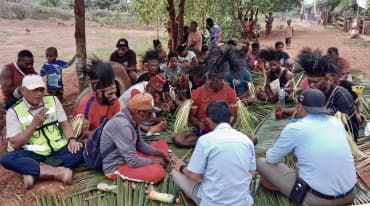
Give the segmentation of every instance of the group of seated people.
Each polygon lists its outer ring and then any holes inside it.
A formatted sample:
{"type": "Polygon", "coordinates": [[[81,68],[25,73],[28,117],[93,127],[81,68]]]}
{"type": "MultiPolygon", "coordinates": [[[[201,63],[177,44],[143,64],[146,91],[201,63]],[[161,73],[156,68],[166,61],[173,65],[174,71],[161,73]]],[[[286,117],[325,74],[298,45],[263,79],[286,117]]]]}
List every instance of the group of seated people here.
{"type": "MultiPolygon", "coordinates": [[[[197,59],[197,55],[182,45],[167,55],[160,49],[160,41],[154,41],[155,49],[147,51],[144,56],[145,73],[138,76],[136,66],[136,53],[128,47],[127,39],[120,39],[116,45],[117,49],[111,56],[111,60],[122,64],[130,79],[132,86],[122,93],[117,92],[113,64],[96,59],[91,60],[88,71],[91,82],[91,92],[83,97],[73,112],[74,116],[83,115],[83,122],[79,137],[75,134],[59,99],[55,96],[44,96],[50,81],[37,75],[33,67],[33,54],[26,50],[19,52],[17,63],[8,64],[1,74],[1,84],[7,107],[6,120],[6,134],[10,151],[1,157],[0,163],[6,168],[22,174],[26,188],[32,187],[35,181],[52,179],[71,184],[73,168],[84,163],[84,145],[90,135],[106,121],[101,137],[99,149],[102,155],[102,169],[108,178],[113,179],[119,177],[135,181],[160,182],[166,174],[165,168],[169,163],[173,168],[174,181],[199,205],[253,205],[253,199],[249,193],[249,186],[256,169],[285,195],[292,198],[291,190],[303,182],[295,183],[297,178],[309,185],[304,192],[307,196],[298,202],[317,202],[321,205],[349,204],[354,197],[355,172],[353,158],[345,141],[346,129],[351,131],[357,141],[360,123],[366,120],[360,107],[354,103],[355,96],[339,84],[349,77],[340,61],[337,49],[330,48],[326,56],[315,50],[305,49],[299,54],[297,64],[305,71],[307,86],[299,96],[297,106],[294,111],[298,120],[285,128],[273,148],[268,151],[266,160],[261,159],[256,162],[252,135],[241,133],[231,127],[237,118],[237,102],[239,98],[245,105],[252,105],[257,98],[276,103],[279,91],[284,90],[286,101],[294,100],[294,83],[292,71],[284,66],[290,64],[288,54],[281,50],[281,42],[277,42],[275,48],[259,49],[259,43],[253,43],[251,51],[248,42],[244,42],[239,49],[233,42],[223,47],[213,47],[201,64],[197,59]],[[192,100],[189,121],[194,130],[176,134],[173,138],[174,144],[180,147],[196,147],[188,165],[174,155],[168,153],[167,141],[161,140],[149,144],[145,142],[142,133],[149,135],[167,130],[166,114],[175,111],[187,98],[192,100]],[[281,181],[283,171],[278,164],[284,156],[293,152],[297,155],[299,171],[293,171],[288,182],[281,181]],[[263,87],[252,92],[253,82],[251,72],[262,71],[266,78],[263,87]],[[331,117],[331,110],[339,111],[347,115],[352,128],[346,128],[331,117]],[[329,134],[320,132],[336,130],[335,142],[325,139],[329,134]],[[341,155],[327,155],[333,151],[339,151],[334,145],[340,145],[341,155]],[[317,153],[312,150],[318,145],[324,147],[317,153]],[[332,178],[323,177],[331,170],[332,178]],[[311,124],[318,132],[311,134],[311,124]],[[346,168],[345,172],[339,172],[338,168],[346,168]],[[316,146],[307,147],[309,141],[316,146]],[[320,183],[320,179],[326,179],[325,184],[320,183]],[[315,163],[324,168],[317,169],[315,163]],[[300,126],[307,121],[308,126],[300,126]],[[309,139],[315,135],[315,140],[309,139]]],[[[287,108],[278,108],[276,113],[288,114],[287,108]]]]}

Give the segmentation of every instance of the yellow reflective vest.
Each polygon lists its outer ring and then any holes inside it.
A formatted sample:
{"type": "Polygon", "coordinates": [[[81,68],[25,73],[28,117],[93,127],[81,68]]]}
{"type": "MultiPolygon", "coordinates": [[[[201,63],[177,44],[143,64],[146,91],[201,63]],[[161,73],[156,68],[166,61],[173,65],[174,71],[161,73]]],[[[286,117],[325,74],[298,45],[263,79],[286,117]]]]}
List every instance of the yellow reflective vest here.
{"type": "MultiPolygon", "coordinates": [[[[43,98],[44,108],[48,109],[48,119],[44,121],[43,125],[40,126],[35,130],[27,144],[23,146],[24,149],[32,151],[40,155],[47,156],[51,154],[52,152],[57,151],[66,145],[67,145],[68,141],[64,136],[59,125],[56,110],[56,104],[55,100],[53,96],[44,96],[43,98]]],[[[33,119],[33,115],[29,111],[23,100],[19,101],[12,107],[16,114],[22,126],[23,131],[31,124],[33,119]]]]}

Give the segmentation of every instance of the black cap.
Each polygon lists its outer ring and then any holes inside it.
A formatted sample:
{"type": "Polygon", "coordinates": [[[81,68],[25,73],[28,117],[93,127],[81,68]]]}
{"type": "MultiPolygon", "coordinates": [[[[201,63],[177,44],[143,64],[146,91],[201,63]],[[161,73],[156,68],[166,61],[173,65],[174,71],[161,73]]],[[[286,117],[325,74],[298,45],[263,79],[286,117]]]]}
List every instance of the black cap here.
{"type": "Polygon", "coordinates": [[[129,46],[128,41],[125,39],[121,39],[117,42],[116,47],[119,48],[127,48],[128,50],[129,46]]]}
{"type": "Polygon", "coordinates": [[[309,89],[302,90],[304,91],[298,96],[298,103],[301,103],[306,111],[306,112],[314,114],[331,114],[333,110],[327,109],[326,104],[326,98],[325,94],[321,91],[317,89],[313,89],[309,88],[309,89]]]}

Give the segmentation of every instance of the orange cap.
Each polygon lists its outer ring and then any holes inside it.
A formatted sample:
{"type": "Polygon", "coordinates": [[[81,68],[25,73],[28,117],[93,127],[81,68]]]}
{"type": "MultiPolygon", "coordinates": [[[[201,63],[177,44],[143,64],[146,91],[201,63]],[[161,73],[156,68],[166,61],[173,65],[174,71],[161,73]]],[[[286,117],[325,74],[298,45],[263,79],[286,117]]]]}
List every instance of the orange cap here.
{"type": "Polygon", "coordinates": [[[147,93],[142,93],[140,94],[136,94],[130,101],[128,107],[131,110],[145,111],[152,112],[157,112],[160,110],[154,106],[154,100],[151,94],[147,93]]]}

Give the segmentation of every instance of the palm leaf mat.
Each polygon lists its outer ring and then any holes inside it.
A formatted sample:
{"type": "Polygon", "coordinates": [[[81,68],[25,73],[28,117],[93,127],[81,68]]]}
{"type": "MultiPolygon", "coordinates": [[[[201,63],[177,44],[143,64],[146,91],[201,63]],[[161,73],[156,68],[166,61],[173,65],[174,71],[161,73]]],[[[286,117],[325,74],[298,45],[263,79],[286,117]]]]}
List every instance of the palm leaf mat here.
{"type": "MultiPolygon", "coordinates": [[[[114,205],[123,206],[159,206],[170,205],[191,206],[196,205],[190,200],[188,200],[174,183],[171,174],[171,170],[169,166],[167,169],[167,174],[163,182],[157,185],[154,185],[154,189],[159,192],[173,194],[180,198],[180,204],[170,204],[152,201],[148,199],[145,193],[147,185],[144,183],[135,183],[121,180],[111,181],[105,178],[103,173],[89,170],[82,166],[74,170],[76,174],[74,187],[70,191],[66,191],[64,195],[51,195],[46,192],[35,194],[36,204],[41,206],[45,205],[49,206],[54,205],[78,206],[82,205],[91,206],[110,206],[114,205]],[[110,192],[103,192],[96,189],[96,185],[103,182],[110,184],[116,184],[118,187],[116,193],[110,192]]],[[[267,149],[271,147],[283,127],[287,124],[289,120],[275,120],[272,105],[261,101],[259,101],[254,105],[247,108],[257,117],[258,121],[252,123],[255,129],[255,133],[258,138],[258,143],[255,148],[257,156],[263,156],[267,149]]],[[[286,206],[295,205],[278,192],[271,192],[263,188],[260,183],[258,174],[252,181],[250,190],[255,202],[255,206],[266,206],[273,205],[286,206]]],[[[173,145],[172,140],[172,134],[168,132],[157,136],[145,137],[146,142],[150,142],[161,139],[166,139],[172,152],[183,159],[188,160],[191,155],[192,149],[180,148],[173,145]]],[[[362,184],[356,185],[357,195],[353,205],[366,203],[370,203],[370,192],[368,188],[362,184]]],[[[365,99],[370,99],[370,83],[361,81],[361,84],[367,84],[364,94],[365,99]]],[[[296,166],[295,165],[293,158],[287,157],[282,161],[292,167],[296,166]]],[[[169,127],[171,131],[173,116],[169,116],[169,127]]]]}

